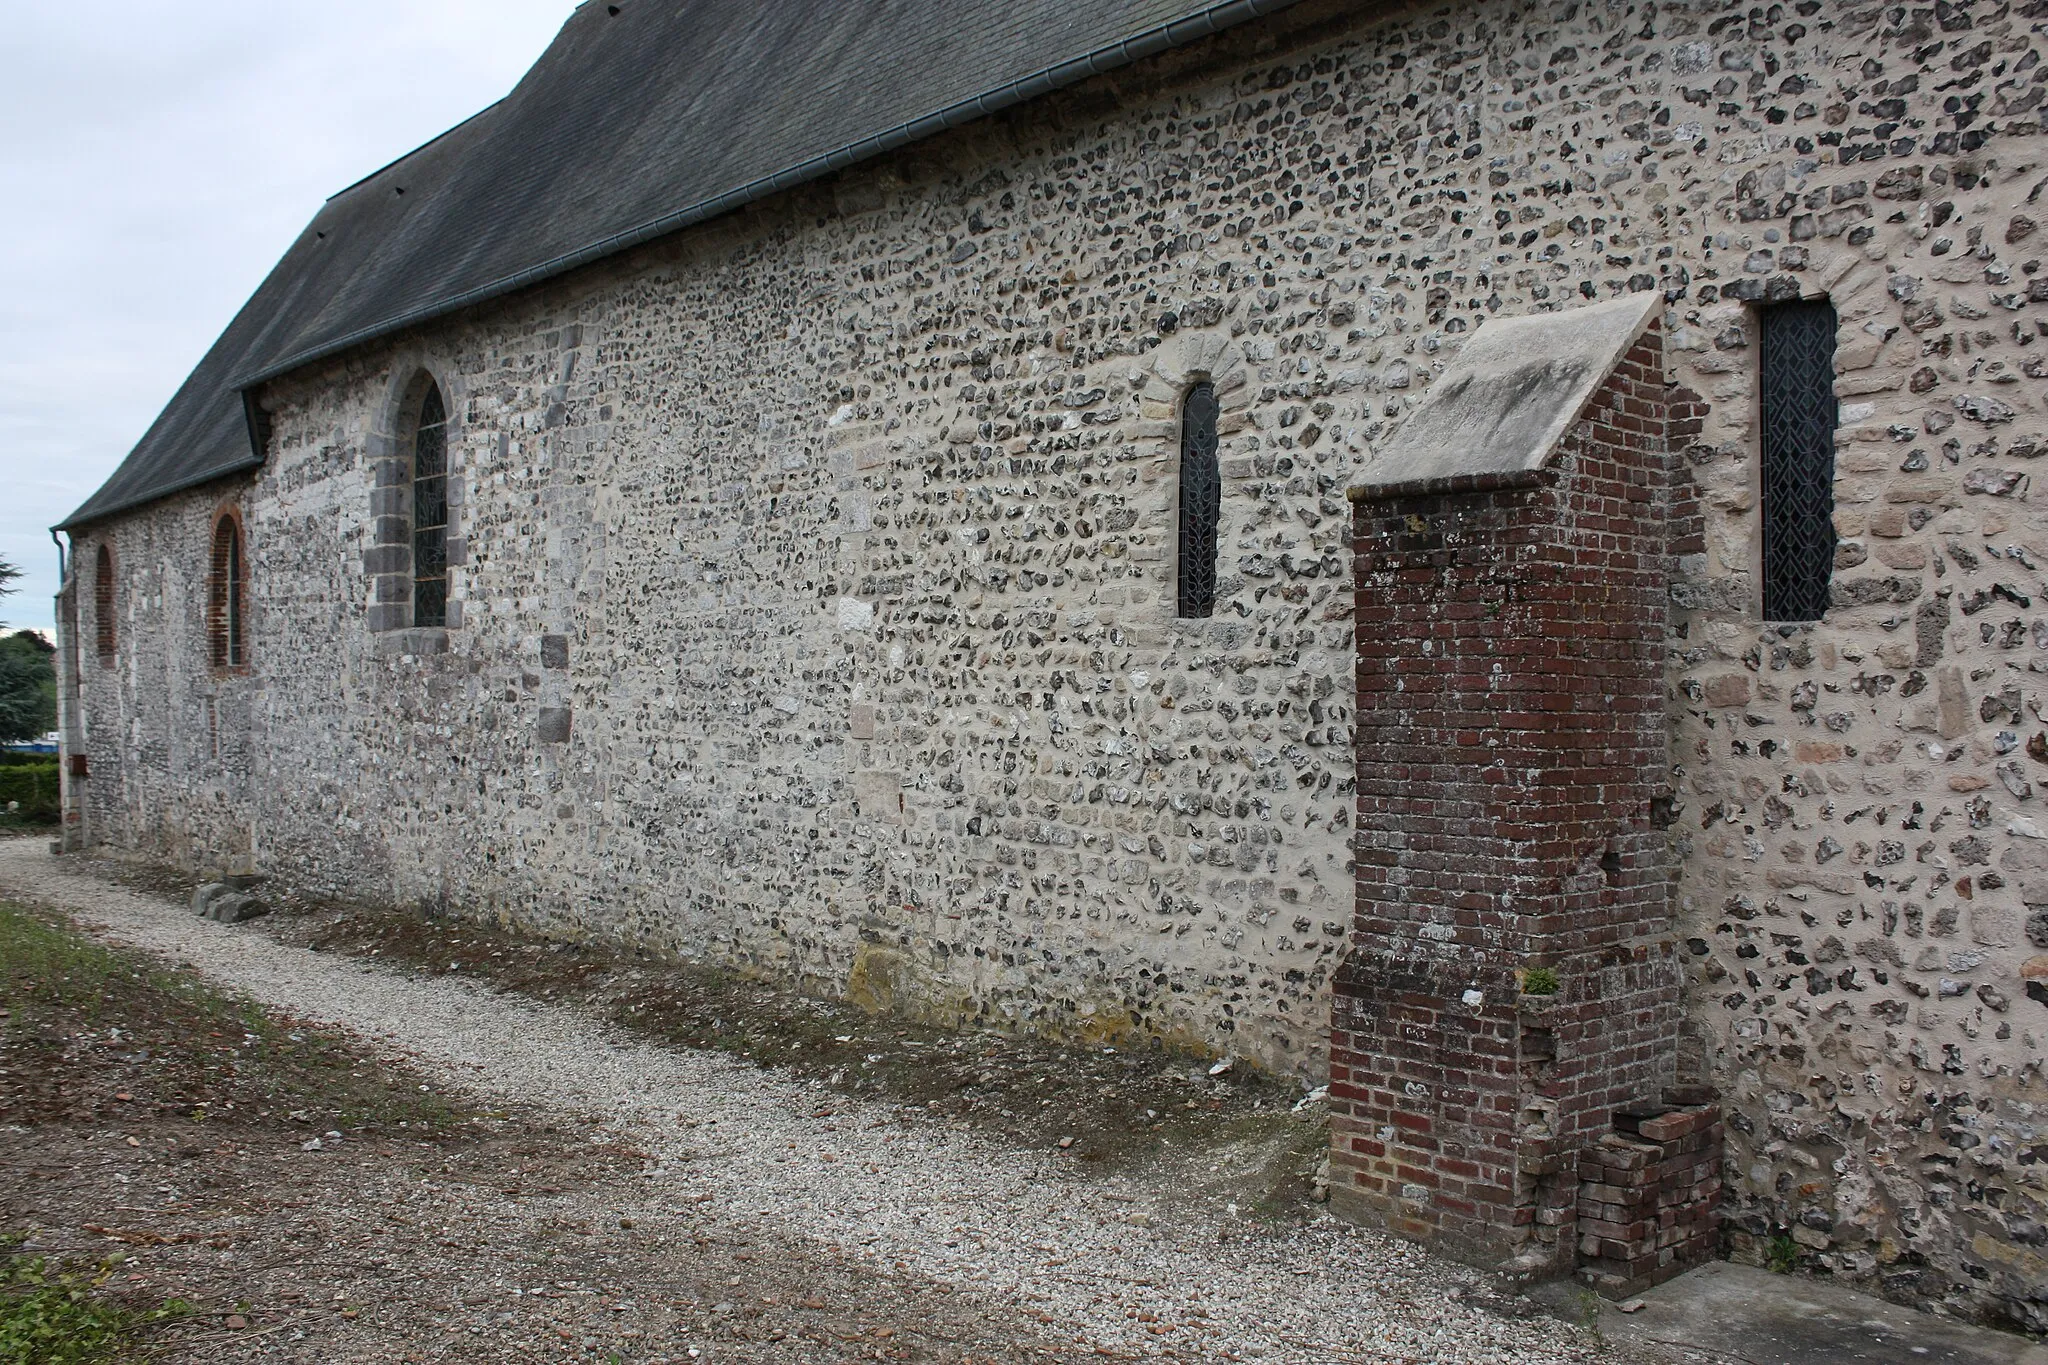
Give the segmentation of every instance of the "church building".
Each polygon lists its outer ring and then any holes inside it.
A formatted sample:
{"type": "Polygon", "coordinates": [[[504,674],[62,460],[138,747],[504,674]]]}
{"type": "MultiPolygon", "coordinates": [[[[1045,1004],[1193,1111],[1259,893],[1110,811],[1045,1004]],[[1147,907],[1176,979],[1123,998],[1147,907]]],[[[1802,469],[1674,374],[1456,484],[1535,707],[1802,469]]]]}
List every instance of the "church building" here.
{"type": "Polygon", "coordinates": [[[1716,1253],[1824,1271],[1902,1302],[2040,1332],[2048,1322],[2048,548],[2030,477],[2048,442],[2048,0],[1730,4],[1709,0],[976,0],[839,3],[587,0],[506,98],[329,199],[105,485],[64,521],[69,568],[58,602],[67,851],[91,850],[689,958],[921,1020],[1222,1058],[1331,1089],[1333,1208],[1527,1278],[1572,1272],[1619,1292],[1716,1253]]]}

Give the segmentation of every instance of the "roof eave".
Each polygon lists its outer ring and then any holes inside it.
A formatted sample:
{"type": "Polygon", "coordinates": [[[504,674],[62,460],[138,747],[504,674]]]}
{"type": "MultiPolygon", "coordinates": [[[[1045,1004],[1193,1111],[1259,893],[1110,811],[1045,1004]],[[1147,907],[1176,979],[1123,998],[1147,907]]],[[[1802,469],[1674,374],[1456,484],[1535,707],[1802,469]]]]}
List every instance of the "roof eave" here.
{"type": "Polygon", "coordinates": [[[250,456],[225,465],[203,471],[163,487],[152,489],[138,496],[117,501],[107,507],[90,510],[91,500],[83,504],[66,519],[51,527],[51,531],[71,534],[115,516],[141,508],[203,485],[255,470],[263,464],[263,458],[250,456]]]}

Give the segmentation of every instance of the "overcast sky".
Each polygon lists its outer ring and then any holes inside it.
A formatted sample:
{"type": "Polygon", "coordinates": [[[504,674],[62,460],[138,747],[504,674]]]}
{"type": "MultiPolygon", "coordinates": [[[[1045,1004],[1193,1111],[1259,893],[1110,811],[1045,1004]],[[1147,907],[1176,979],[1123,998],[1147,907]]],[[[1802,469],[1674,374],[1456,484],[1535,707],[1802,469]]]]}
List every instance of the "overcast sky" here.
{"type": "Polygon", "coordinates": [[[0,618],[11,628],[50,628],[58,563],[47,529],[81,503],[117,465],[209,345],[328,196],[504,95],[575,8],[574,0],[109,0],[96,6],[10,5],[0,46],[8,72],[0,90],[0,390],[0,555],[25,572],[15,595],[0,600],[0,618]]]}

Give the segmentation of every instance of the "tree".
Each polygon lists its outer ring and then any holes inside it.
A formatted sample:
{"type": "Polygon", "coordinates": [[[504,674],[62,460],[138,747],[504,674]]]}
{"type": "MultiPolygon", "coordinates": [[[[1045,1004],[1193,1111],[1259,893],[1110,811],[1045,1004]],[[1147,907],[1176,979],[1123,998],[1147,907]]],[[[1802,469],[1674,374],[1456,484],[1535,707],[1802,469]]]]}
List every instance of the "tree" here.
{"type": "Polygon", "coordinates": [[[0,743],[35,739],[55,729],[57,719],[57,685],[54,662],[56,649],[33,632],[24,630],[0,639],[0,743]]]}
{"type": "MultiPolygon", "coordinates": [[[[56,704],[55,649],[32,632],[24,630],[0,640],[0,743],[35,739],[56,727],[56,704]]],[[[17,591],[12,585],[21,575],[19,569],[0,557],[0,598],[17,591]]]]}

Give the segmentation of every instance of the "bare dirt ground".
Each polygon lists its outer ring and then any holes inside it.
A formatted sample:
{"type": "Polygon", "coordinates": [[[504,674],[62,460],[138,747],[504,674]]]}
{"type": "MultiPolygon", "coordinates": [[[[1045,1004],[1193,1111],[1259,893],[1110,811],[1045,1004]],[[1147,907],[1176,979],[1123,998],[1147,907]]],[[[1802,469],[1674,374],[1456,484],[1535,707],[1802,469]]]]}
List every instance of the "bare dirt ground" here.
{"type": "MultiPolygon", "coordinates": [[[[1621,1359],[1594,1337],[1491,1294],[1481,1276],[1329,1219],[1309,1197],[1321,1116],[1283,1088],[1169,1058],[1064,1051],[999,1037],[918,1032],[684,968],[541,944],[470,926],[313,905],[234,927],[196,920],[153,875],[49,856],[42,841],[0,840],[0,898],[42,908],[40,924],[78,926],[123,955],[55,1009],[47,989],[0,1029],[0,1224],[34,1249],[82,1259],[130,1256],[107,1288],[144,1305],[177,1296],[197,1310],[152,1334],[161,1358],[180,1361],[1005,1361],[1079,1359],[1551,1362],[1621,1359]]],[[[65,980],[91,971],[40,963],[29,975],[65,980]]],[[[0,982],[20,956],[0,937],[0,982]]]]}
{"type": "MultiPolygon", "coordinates": [[[[907,1024],[700,965],[667,961],[600,943],[552,942],[456,918],[304,898],[275,885],[264,892],[278,911],[259,926],[276,940],[318,952],[338,952],[424,977],[460,976],[534,1001],[574,1005],[620,1030],[657,1042],[721,1052],[824,1082],[835,1091],[920,1106],[932,1115],[1033,1148],[1057,1148],[1076,1161],[1112,1167],[1136,1165],[1187,1143],[1211,1141],[1218,1132],[1274,1142],[1276,1155],[1265,1186],[1243,1192],[1269,1216],[1303,1216],[1326,1139],[1321,1108],[1301,1105],[1303,1087],[1204,1058],[1113,1049],[1064,1047],[985,1029],[967,1033],[907,1024]],[[1279,1147],[1300,1146],[1304,1159],[1279,1160],[1279,1147]]],[[[191,879],[159,866],[100,862],[94,870],[134,890],[183,902],[193,888],[191,879]]]]}

